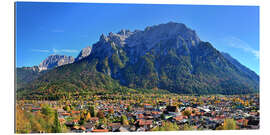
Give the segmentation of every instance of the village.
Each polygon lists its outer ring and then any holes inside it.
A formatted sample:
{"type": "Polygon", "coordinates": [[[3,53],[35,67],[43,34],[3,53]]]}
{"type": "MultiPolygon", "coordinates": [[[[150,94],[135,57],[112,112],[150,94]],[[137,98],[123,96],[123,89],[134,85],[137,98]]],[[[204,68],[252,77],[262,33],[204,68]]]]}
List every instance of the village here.
{"type": "Polygon", "coordinates": [[[97,94],[90,96],[81,97],[79,96],[73,100],[67,99],[59,101],[36,101],[30,100],[20,101],[16,104],[20,104],[21,109],[35,115],[35,113],[42,111],[42,106],[47,105],[57,112],[57,116],[61,127],[65,127],[65,132],[81,133],[94,132],[128,132],[182,130],[211,130],[234,129],[259,129],[260,108],[259,107],[259,95],[209,95],[200,95],[156,94],[129,94],[125,95],[113,94],[97,94]]]}

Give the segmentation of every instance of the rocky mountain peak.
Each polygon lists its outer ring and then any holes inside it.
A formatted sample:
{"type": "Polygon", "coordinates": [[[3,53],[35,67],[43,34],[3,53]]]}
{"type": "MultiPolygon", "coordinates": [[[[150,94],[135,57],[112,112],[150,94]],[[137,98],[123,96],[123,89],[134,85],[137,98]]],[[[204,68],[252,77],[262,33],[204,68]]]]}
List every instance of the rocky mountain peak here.
{"type": "Polygon", "coordinates": [[[117,33],[114,33],[110,32],[107,36],[103,34],[100,37],[99,44],[109,43],[107,42],[112,43],[112,42],[117,46],[123,47],[126,46],[130,47],[145,46],[144,48],[150,49],[156,45],[161,41],[167,40],[170,39],[180,39],[186,42],[188,46],[188,47],[196,45],[200,43],[201,42],[195,31],[188,28],[185,24],[172,22],[167,22],[169,23],[150,26],[146,27],[143,31],[137,30],[136,29],[133,33],[132,31],[123,29],[117,33]]]}
{"type": "Polygon", "coordinates": [[[91,47],[90,46],[86,46],[88,47],[82,49],[78,56],[76,57],[75,61],[78,61],[90,55],[91,51],[91,47]]]}
{"type": "MultiPolygon", "coordinates": [[[[156,25],[148,27],[145,28],[144,31],[140,32],[136,32],[138,33],[133,35],[135,36],[130,39],[134,40],[134,38],[137,38],[141,40],[139,41],[143,41],[143,44],[148,44],[147,45],[147,49],[151,48],[157,44],[158,42],[170,39],[181,39],[188,43],[189,48],[190,46],[199,44],[200,40],[195,31],[185,26],[187,25],[180,23],[168,22],[170,23],[156,25]]],[[[135,46],[139,43],[140,44],[142,44],[139,42],[135,42],[137,43],[131,43],[128,45],[132,47],[135,46]]]]}
{"type": "Polygon", "coordinates": [[[100,37],[99,42],[100,42],[104,43],[108,41],[108,39],[106,35],[102,34],[100,37]]]}
{"type": "Polygon", "coordinates": [[[45,70],[51,69],[56,67],[72,63],[74,62],[74,58],[72,56],[58,55],[51,55],[49,56],[38,65],[40,66],[38,66],[40,71],[45,70]]]}
{"type": "Polygon", "coordinates": [[[135,32],[131,32],[130,30],[127,30],[123,29],[116,34],[123,36],[128,37],[134,33],[135,32]]]}
{"type": "MultiPolygon", "coordinates": [[[[97,57],[103,58],[112,56],[114,52],[118,54],[121,49],[128,50],[128,54],[131,58],[131,62],[136,62],[136,59],[132,59],[138,56],[142,56],[150,50],[154,48],[159,51],[164,51],[168,51],[165,49],[161,50],[156,47],[163,45],[163,48],[173,47],[174,48],[188,48],[184,50],[190,51],[188,49],[199,44],[202,42],[197,35],[195,31],[189,28],[185,24],[181,23],[169,22],[168,23],[151,26],[146,27],[144,30],[136,30],[132,32],[128,30],[123,29],[116,33],[111,32],[106,35],[102,34],[99,41],[93,45],[92,52],[93,54],[97,54],[96,58],[97,57]],[[170,42],[170,46],[167,46],[169,42],[170,42]]],[[[189,53],[181,51],[184,53],[189,53]]]]}

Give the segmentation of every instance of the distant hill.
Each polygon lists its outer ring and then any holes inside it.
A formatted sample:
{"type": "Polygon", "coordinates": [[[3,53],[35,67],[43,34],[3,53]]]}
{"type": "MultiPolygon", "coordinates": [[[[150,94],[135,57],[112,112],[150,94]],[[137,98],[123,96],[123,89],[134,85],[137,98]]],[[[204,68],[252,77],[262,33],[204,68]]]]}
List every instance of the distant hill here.
{"type": "Polygon", "coordinates": [[[70,56],[60,55],[50,55],[39,64],[39,66],[27,67],[20,67],[16,68],[16,75],[17,89],[19,89],[24,86],[25,86],[32,81],[36,79],[41,75],[45,73],[46,71],[63,65],[72,63],[74,62],[74,58],[70,56]]]}
{"type": "Polygon", "coordinates": [[[29,83],[30,82],[38,78],[38,77],[43,73],[39,72],[39,68],[36,66],[32,66],[34,67],[26,67],[16,68],[16,81],[17,89],[19,89],[23,87],[29,83]]]}
{"type": "Polygon", "coordinates": [[[137,30],[132,32],[128,30],[122,30],[117,33],[110,33],[107,36],[102,34],[98,42],[93,44],[90,55],[78,61],[62,66],[55,68],[40,76],[26,87],[19,89],[25,93],[37,92],[44,93],[63,91],[88,91],[101,89],[108,90],[123,88],[146,89],[163,89],[174,93],[197,94],[242,94],[259,92],[259,76],[232,58],[225,54],[220,52],[216,49],[208,42],[201,41],[194,30],[181,23],[170,22],[165,24],[161,24],[145,28],[144,30],[137,30]]]}

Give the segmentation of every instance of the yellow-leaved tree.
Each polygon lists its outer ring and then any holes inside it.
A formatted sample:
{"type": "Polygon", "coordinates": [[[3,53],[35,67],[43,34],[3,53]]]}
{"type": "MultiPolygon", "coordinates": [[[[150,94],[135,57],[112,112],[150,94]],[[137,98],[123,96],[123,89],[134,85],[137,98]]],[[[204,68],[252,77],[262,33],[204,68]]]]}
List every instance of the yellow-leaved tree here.
{"type": "Polygon", "coordinates": [[[226,119],[224,120],[223,129],[226,130],[235,130],[236,128],[236,124],[235,120],[231,119],[226,119]]]}

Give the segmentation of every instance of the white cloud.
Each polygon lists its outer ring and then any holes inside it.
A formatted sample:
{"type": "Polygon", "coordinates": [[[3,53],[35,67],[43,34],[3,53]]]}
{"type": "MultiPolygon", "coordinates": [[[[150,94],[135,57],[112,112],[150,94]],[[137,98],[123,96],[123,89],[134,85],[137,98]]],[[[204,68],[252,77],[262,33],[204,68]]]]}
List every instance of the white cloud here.
{"type": "Polygon", "coordinates": [[[252,50],[252,53],[255,55],[253,56],[257,56],[255,57],[259,59],[260,56],[259,51],[255,50],[252,50]]]}
{"type": "Polygon", "coordinates": [[[53,53],[58,53],[60,51],[54,48],[52,50],[53,53]]]}
{"type": "Polygon", "coordinates": [[[60,50],[53,48],[52,51],[54,53],[77,53],[78,51],[79,50],[73,49],[60,49],[60,50]]]}
{"type": "Polygon", "coordinates": [[[226,38],[226,41],[228,45],[232,47],[241,49],[245,51],[246,52],[252,53],[258,60],[259,58],[259,50],[253,49],[249,44],[242,40],[236,37],[228,37],[230,38],[226,38]]]}
{"type": "Polygon", "coordinates": [[[33,52],[40,52],[49,53],[50,51],[51,50],[43,49],[32,49],[33,52]]]}
{"type": "Polygon", "coordinates": [[[79,50],[71,49],[63,49],[60,51],[70,53],[77,53],[78,51],[79,50]]]}
{"type": "Polygon", "coordinates": [[[56,53],[54,54],[59,53],[78,53],[79,51],[75,49],[56,49],[54,48],[50,50],[48,49],[32,49],[33,52],[37,52],[48,53],[56,53]]]}

